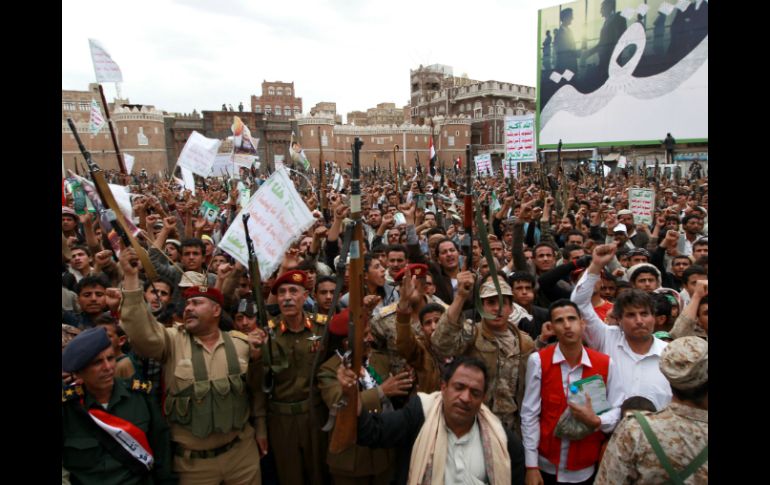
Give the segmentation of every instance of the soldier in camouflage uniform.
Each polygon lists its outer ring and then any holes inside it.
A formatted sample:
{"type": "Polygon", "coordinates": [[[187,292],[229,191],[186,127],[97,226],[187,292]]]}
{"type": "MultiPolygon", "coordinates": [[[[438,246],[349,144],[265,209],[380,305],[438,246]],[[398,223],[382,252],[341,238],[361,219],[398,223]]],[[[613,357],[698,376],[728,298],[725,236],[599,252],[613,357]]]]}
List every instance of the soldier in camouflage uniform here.
{"type": "MultiPolygon", "coordinates": [[[[457,292],[452,303],[439,321],[438,327],[431,337],[431,345],[440,359],[461,355],[476,357],[484,361],[489,369],[489,386],[485,403],[500,419],[506,427],[510,427],[521,436],[519,412],[524,393],[524,385],[527,359],[534,348],[534,343],[528,335],[509,322],[509,317],[512,311],[512,289],[503,281],[499,281],[501,292],[504,296],[504,304],[499,317],[492,320],[483,318],[480,324],[474,324],[471,320],[461,321],[461,314],[464,302],[471,295],[474,282],[474,274],[465,271],[458,274],[457,292]]],[[[484,312],[496,315],[499,307],[498,293],[491,279],[481,286],[480,295],[484,312]]]]}
{"type": "Polygon", "coordinates": [[[688,336],[673,341],[663,350],[660,360],[660,370],[670,382],[673,392],[672,402],[661,411],[654,413],[647,412],[631,414],[620,423],[610,441],[599,469],[595,485],[682,483],[689,485],[708,484],[708,342],[698,337],[688,336]],[[672,474],[676,474],[678,479],[672,479],[672,474]]]}
{"type": "MultiPolygon", "coordinates": [[[[380,307],[375,310],[371,320],[371,329],[375,342],[373,346],[387,354],[391,364],[390,372],[394,375],[403,371],[407,366],[406,360],[398,351],[396,342],[397,338],[397,309],[398,301],[389,305],[380,307]]],[[[419,312],[424,306],[430,303],[437,303],[445,309],[449,307],[442,300],[435,296],[426,294],[425,277],[428,273],[428,265],[420,264],[410,264],[395,276],[395,281],[401,284],[407,268],[412,275],[417,277],[411,305],[412,313],[410,318],[414,335],[422,335],[422,330],[419,318],[419,312]]]]}

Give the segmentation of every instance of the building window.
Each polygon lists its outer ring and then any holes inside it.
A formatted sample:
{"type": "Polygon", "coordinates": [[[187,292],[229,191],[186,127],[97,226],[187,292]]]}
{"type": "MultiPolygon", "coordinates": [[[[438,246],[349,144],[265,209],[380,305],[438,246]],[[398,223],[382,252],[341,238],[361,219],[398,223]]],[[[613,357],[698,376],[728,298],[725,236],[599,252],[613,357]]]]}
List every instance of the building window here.
{"type": "Polygon", "coordinates": [[[158,129],[156,126],[154,129],[154,133],[157,134],[158,134],[158,129]]]}
{"type": "Polygon", "coordinates": [[[393,138],[391,135],[389,141],[392,142],[393,142],[393,138]]]}
{"type": "Polygon", "coordinates": [[[468,132],[466,129],[465,133],[465,137],[468,137],[468,132]]]}
{"type": "Polygon", "coordinates": [[[255,112],[257,113],[261,113],[261,106],[259,105],[255,105],[255,112]]]}
{"type": "Polygon", "coordinates": [[[148,138],[146,136],[143,131],[143,127],[139,127],[139,131],[137,134],[137,144],[141,146],[145,146],[149,144],[148,138]]]}
{"type": "Polygon", "coordinates": [[[286,94],[287,96],[291,96],[292,94],[292,89],[290,88],[286,88],[286,94]]]}
{"type": "Polygon", "coordinates": [[[455,137],[453,136],[449,136],[448,139],[448,146],[455,146],[455,137]]]}
{"type": "Polygon", "coordinates": [[[74,111],[75,109],[75,103],[73,102],[64,102],[62,103],[63,107],[63,110],[66,111],[74,111]]]}
{"type": "Polygon", "coordinates": [[[280,116],[282,115],[282,111],[280,106],[276,106],[275,109],[275,114],[276,116],[280,116]]]}
{"type": "Polygon", "coordinates": [[[415,136],[415,140],[413,141],[418,142],[418,136],[415,136]]]}
{"type": "Polygon", "coordinates": [[[266,105],[265,108],[265,114],[269,115],[272,114],[272,109],[270,105],[266,105]]]}
{"type": "Polygon", "coordinates": [[[301,111],[299,107],[297,106],[295,106],[294,109],[294,114],[297,115],[301,114],[301,111]]]}
{"type": "Polygon", "coordinates": [[[460,135],[460,131],[458,130],[455,131],[455,136],[459,137],[460,135]]]}
{"type": "Polygon", "coordinates": [[[82,111],[89,111],[90,109],[90,104],[91,103],[82,101],[80,102],[79,103],[79,109],[82,111]]]}
{"type": "Polygon", "coordinates": [[[284,106],[284,112],[287,116],[291,114],[292,112],[291,107],[289,106],[284,106]]]}
{"type": "Polygon", "coordinates": [[[276,95],[278,96],[282,96],[283,94],[283,89],[280,87],[279,86],[276,90],[276,95]]]}
{"type": "Polygon", "coordinates": [[[313,137],[314,135],[314,129],[311,129],[310,132],[310,136],[313,137]]]}
{"type": "Polygon", "coordinates": [[[124,125],[123,129],[124,135],[128,134],[127,126],[126,128],[124,125]]]}
{"type": "Polygon", "coordinates": [[[275,89],[273,87],[269,87],[268,90],[268,95],[273,96],[275,95],[275,89]]]}
{"type": "Polygon", "coordinates": [[[346,137],[346,143],[350,143],[350,138],[348,137],[346,137]]]}

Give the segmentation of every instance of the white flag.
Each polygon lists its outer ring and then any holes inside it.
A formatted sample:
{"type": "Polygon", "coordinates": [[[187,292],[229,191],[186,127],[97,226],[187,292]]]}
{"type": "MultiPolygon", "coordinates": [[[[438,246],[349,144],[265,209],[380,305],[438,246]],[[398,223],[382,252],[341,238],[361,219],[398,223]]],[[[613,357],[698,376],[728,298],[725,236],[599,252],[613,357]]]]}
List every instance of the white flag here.
{"type": "Polygon", "coordinates": [[[98,41],[93,39],[89,39],[91,54],[97,82],[123,82],[122,74],[118,65],[113,61],[111,57],[98,41]]]}
{"type": "Polygon", "coordinates": [[[94,98],[91,102],[91,107],[89,125],[89,129],[92,135],[96,135],[101,129],[104,125],[105,121],[102,115],[98,104],[94,98]]]}
{"type": "Polygon", "coordinates": [[[210,176],[218,150],[222,142],[220,140],[207,138],[194,130],[182,150],[177,163],[180,167],[185,168],[198,175],[205,177],[210,176]]]}
{"type": "Polygon", "coordinates": [[[195,182],[193,172],[186,168],[182,167],[181,171],[183,178],[183,182],[184,188],[190,190],[193,196],[195,193],[195,182]]]}
{"type": "Polygon", "coordinates": [[[135,159],[132,155],[125,153],[123,155],[127,172],[129,175],[132,171],[133,165],[134,165],[135,159]]]}

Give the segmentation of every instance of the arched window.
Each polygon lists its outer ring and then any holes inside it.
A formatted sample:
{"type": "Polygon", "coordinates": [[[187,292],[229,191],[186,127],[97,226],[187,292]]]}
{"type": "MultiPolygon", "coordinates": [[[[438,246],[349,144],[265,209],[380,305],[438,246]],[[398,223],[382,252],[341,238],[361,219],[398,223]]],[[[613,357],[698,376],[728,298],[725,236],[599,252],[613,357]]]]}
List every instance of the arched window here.
{"type": "Polygon", "coordinates": [[[275,95],[275,89],[273,87],[269,87],[268,90],[268,95],[273,96],[275,95]]]}
{"type": "Polygon", "coordinates": [[[283,94],[283,89],[281,87],[277,87],[279,88],[276,88],[276,95],[278,96],[282,96],[283,94]]]}
{"type": "Polygon", "coordinates": [[[275,114],[276,116],[280,116],[282,115],[282,111],[280,106],[276,106],[275,109],[275,114]]]}
{"type": "Polygon", "coordinates": [[[257,113],[261,113],[261,106],[259,105],[255,105],[255,112],[257,113]]]}
{"type": "Polygon", "coordinates": [[[287,96],[291,96],[292,94],[292,89],[290,88],[286,88],[286,94],[287,96]]]}
{"type": "Polygon", "coordinates": [[[272,114],[272,109],[270,105],[265,105],[265,109],[264,113],[269,115],[272,114]]]}

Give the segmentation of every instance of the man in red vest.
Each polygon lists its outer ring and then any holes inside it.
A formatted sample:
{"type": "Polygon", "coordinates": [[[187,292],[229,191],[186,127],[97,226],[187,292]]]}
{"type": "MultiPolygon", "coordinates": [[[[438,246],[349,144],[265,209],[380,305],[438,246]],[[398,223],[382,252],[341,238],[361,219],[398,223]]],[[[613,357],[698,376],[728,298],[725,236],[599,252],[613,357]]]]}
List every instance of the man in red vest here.
{"type": "Polygon", "coordinates": [[[614,362],[606,355],[583,346],[583,334],[586,324],[582,318],[576,304],[566,299],[560,299],[553,303],[549,309],[551,326],[559,342],[530,355],[527,366],[526,379],[526,389],[521,411],[523,444],[525,448],[526,485],[544,485],[566,483],[590,484],[600,457],[600,449],[606,433],[611,432],[619,420],[619,408],[623,397],[614,362]],[[583,405],[567,401],[573,383],[595,375],[600,376],[606,389],[606,409],[597,416],[592,406],[591,397],[587,396],[583,405]],[[593,432],[578,440],[561,439],[554,434],[560,417],[568,407],[576,420],[588,426],[593,432]]]}

